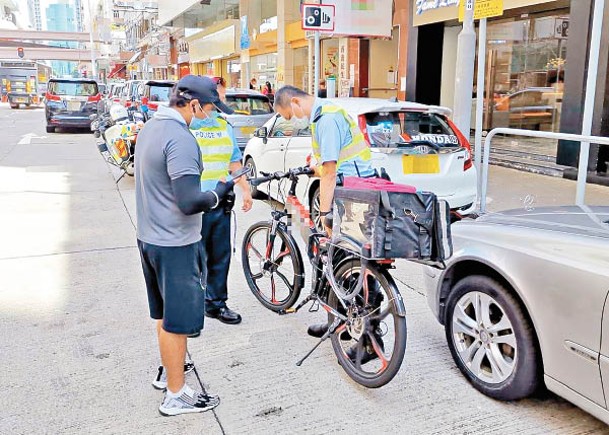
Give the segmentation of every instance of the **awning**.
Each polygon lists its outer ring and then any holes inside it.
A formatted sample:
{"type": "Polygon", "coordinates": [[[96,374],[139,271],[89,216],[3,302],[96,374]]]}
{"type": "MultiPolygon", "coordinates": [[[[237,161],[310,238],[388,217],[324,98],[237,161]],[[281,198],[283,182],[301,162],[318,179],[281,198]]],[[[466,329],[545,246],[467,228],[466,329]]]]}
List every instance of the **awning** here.
{"type": "Polygon", "coordinates": [[[112,78],[119,74],[122,70],[126,68],[126,65],[122,64],[117,64],[113,69],[108,75],[108,78],[112,78]]]}
{"type": "Polygon", "coordinates": [[[143,52],[139,51],[135,53],[128,61],[129,64],[137,62],[141,57],[143,52]]]}

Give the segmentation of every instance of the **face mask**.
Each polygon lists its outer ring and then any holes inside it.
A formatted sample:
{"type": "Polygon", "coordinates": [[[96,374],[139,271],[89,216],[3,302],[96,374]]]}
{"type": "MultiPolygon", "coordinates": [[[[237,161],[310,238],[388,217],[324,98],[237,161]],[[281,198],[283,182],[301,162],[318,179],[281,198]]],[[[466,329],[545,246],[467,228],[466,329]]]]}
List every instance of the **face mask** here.
{"type": "Polygon", "coordinates": [[[293,126],[295,130],[306,130],[309,126],[309,119],[305,118],[300,118],[292,117],[290,121],[293,126]]]}
{"type": "Polygon", "coordinates": [[[207,117],[203,118],[198,118],[194,115],[188,127],[193,130],[198,130],[202,128],[207,128],[211,127],[215,125],[215,120],[219,115],[218,111],[214,109],[209,113],[201,109],[199,110],[207,117]]]}
{"type": "MultiPolygon", "coordinates": [[[[292,118],[291,116],[290,120],[294,125],[298,125],[300,126],[304,125],[308,125],[309,121],[308,119],[301,110],[302,116],[297,116],[296,113],[295,107],[292,103],[291,105],[292,113],[292,118]]],[[[305,128],[307,127],[303,127],[301,128],[305,128]]]]}

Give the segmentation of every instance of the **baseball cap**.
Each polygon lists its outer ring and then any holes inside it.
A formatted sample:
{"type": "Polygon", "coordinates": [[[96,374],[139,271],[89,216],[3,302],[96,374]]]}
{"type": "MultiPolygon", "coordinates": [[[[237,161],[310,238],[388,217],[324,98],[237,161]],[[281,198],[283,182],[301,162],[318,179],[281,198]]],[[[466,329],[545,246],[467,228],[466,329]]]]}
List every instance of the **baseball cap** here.
{"type": "Polygon", "coordinates": [[[196,99],[202,104],[212,103],[221,111],[227,114],[231,114],[235,112],[221,101],[217,89],[217,84],[209,77],[204,76],[186,75],[178,81],[176,87],[178,95],[184,96],[189,99],[196,99]]]}

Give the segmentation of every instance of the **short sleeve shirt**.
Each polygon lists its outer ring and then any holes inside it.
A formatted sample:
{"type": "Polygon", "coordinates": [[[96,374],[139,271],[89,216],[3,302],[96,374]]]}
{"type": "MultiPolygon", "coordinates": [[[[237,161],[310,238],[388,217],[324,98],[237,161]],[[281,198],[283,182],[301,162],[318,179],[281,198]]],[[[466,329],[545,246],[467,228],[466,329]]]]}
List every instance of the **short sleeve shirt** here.
{"type": "Polygon", "coordinates": [[[137,238],[143,242],[159,246],[184,246],[201,240],[201,214],[185,215],[179,208],[170,182],[182,176],[189,175],[200,176],[202,169],[201,154],[196,141],[185,124],[175,119],[159,119],[155,117],[148,121],[138,136],[137,151],[135,159],[137,238]]]}

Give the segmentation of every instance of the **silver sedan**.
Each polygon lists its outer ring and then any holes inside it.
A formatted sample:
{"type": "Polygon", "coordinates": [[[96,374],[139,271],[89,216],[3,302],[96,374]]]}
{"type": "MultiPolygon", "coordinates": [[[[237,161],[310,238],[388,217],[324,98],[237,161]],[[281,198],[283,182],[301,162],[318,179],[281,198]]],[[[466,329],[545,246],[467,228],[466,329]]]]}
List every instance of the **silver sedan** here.
{"type": "Polygon", "coordinates": [[[544,386],[609,424],[608,402],[609,390],[609,207],[554,207],[528,210],[515,210],[486,215],[475,220],[465,220],[452,225],[454,253],[445,270],[426,269],[427,298],[434,315],[445,328],[447,342],[455,362],[463,374],[475,388],[487,395],[502,400],[515,400],[529,395],[544,386]]]}

